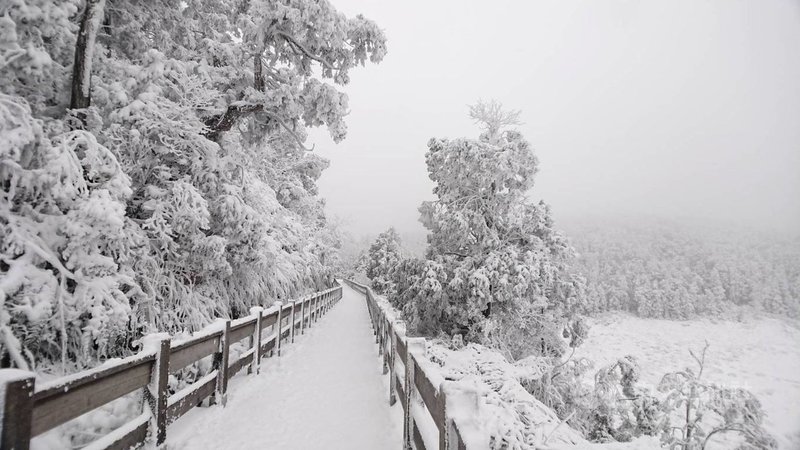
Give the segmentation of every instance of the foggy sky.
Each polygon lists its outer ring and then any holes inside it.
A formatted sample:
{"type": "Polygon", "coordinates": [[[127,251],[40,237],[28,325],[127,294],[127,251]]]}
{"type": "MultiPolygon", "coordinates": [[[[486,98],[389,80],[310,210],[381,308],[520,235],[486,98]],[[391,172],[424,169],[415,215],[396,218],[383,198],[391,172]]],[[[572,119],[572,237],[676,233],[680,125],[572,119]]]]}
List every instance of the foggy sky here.
{"type": "Polygon", "coordinates": [[[421,1],[331,0],[348,17],[360,13],[376,21],[387,33],[389,52],[383,63],[352,71],[352,83],[345,89],[351,98],[347,140],[334,145],[323,129],[311,133],[318,153],[332,160],[320,183],[321,195],[328,200],[328,213],[342,218],[353,235],[376,234],[391,225],[406,233],[419,230],[417,206],[433,196],[423,157],[430,137],[476,137],[479,129],[468,119],[466,105],[480,98],[501,100],[507,107],[522,110],[522,130],[541,160],[533,197],[550,203],[557,219],[587,215],[643,214],[651,216],[699,218],[787,231],[800,230],[800,0],[634,1],[421,1]]]}

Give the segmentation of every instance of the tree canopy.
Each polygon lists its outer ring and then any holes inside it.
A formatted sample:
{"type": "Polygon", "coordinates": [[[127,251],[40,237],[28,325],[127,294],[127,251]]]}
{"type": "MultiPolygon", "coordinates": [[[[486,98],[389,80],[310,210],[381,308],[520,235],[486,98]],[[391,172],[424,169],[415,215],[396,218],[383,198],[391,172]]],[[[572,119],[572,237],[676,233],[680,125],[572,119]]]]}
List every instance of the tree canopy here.
{"type": "Polygon", "coordinates": [[[315,183],[329,162],[305,149],[306,127],[326,126],[337,142],[346,135],[347,96],[337,87],[348,83],[350,70],[368,62],[379,62],[386,53],[386,39],[375,23],[361,16],[347,18],[326,1],[223,0],[219,1],[70,0],[62,2],[19,0],[0,6],[0,178],[4,183],[0,208],[0,258],[3,272],[0,344],[7,364],[23,367],[60,360],[84,365],[93,359],[123,352],[146,330],[197,330],[215,317],[243,315],[250,306],[288,297],[323,284],[334,261],[338,238],[327,223],[315,183]]]}

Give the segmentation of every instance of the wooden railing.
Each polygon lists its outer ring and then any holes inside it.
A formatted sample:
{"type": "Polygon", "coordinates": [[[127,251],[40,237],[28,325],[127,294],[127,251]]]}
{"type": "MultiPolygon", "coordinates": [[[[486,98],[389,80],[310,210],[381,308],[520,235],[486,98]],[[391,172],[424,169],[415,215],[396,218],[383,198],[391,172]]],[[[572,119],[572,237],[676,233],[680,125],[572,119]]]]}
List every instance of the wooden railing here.
{"type": "Polygon", "coordinates": [[[435,425],[438,433],[438,450],[470,450],[486,447],[479,437],[467,440],[463,431],[467,430],[465,416],[477,417],[478,397],[475,391],[459,386],[457,382],[444,380],[437,372],[435,366],[425,356],[426,342],[424,338],[407,337],[401,320],[396,319],[394,312],[390,307],[379,304],[371,288],[349,280],[344,280],[350,287],[365,295],[373,329],[383,361],[384,374],[389,374],[389,404],[394,405],[399,397],[404,413],[404,449],[426,450],[427,448],[420,426],[421,421],[431,420],[421,416],[427,412],[435,425]],[[421,398],[424,408],[415,408],[415,393],[421,398]]]}
{"type": "Polygon", "coordinates": [[[146,337],[144,350],[138,354],[98,368],[78,373],[36,387],[34,373],[12,369],[0,369],[0,385],[2,429],[0,433],[0,449],[28,450],[32,438],[136,390],[143,389],[146,405],[141,415],[89,445],[93,449],[125,449],[138,446],[148,441],[161,446],[166,440],[167,426],[209,397],[209,404],[226,404],[228,379],[247,367],[247,373],[258,373],[262,357],[280,354],[282,341],[294,342],[295,331],[302,333],[334,305],[342,297],[342,286],[336,286],[300,300],[284,304],[278,303],[267,309],[253,307],[249,316],[235,320],[227,320],[188,339],[174,342],[166,334],[146,337]],[[211,355],[214,364],[210,372],[179,392],[169,395],[167,382],[169,375],[211,355]],[[249,348],[234,361],[229,360],[230,346],[247,339],[249,348]],[[268,327],[270,336],[262,336],[268,327]]]}

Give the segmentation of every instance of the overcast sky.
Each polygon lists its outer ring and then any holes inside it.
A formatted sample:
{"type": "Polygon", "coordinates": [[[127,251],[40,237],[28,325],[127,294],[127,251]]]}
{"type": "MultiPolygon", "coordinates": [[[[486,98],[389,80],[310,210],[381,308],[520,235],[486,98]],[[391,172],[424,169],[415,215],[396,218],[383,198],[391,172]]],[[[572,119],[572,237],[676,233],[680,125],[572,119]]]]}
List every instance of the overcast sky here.
{"type": "Polygon", "coordinates": [[[350,97],[349,135],[343,143],[334,145],[323,130],[311,133],[318,152],[332,161],[320,181],[321,195],[327,199],[329,214],[341,217],[354,235],[378,233],[391,225],[406,233],[419,230],[417,206],[433,196],[423,157],[429,137],[477,137],[478,131],[468,118],[466,105],[479,98],[500,100],[509,108],[522,110],[521,130],[534,147],[541,163],[533,197],[551,203],[557,219],[582,215],[615,214],[700,218],[787,230],[800,230],[800,0],[518,1],[331,0],[347,16],[361,13],[379,23],[388,37],[389,54],[380,65],[354,70],[347,91],[350,97]]]}

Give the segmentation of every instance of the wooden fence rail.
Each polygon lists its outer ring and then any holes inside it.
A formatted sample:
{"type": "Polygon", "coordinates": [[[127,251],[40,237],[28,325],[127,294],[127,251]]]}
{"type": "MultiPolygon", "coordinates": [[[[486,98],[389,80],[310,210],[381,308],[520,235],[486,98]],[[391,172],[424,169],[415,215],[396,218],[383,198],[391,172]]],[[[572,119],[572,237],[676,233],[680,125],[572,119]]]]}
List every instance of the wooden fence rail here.
{"type": "Polygon", "coordinates": [[[33,373],[14,369],[0,369],[0,421],[0,450],[28,450],[32,438],[136,390],[142,389],[146,400],[143,414],[89,445],[93,449],[127,449],[148,442],[160,445],[166,441],[167,426],[207,398],[210,404],[218,403],[225,406],[228,380],[246,367],[249,373],[258,373],[262,358],[274,354],[280,355],[282,341],[294,342],[295,332],[302,333],[342,298],[342,287],[338,285],[296,301],[276,304],[267,309],[255,306],[248,317],[220,322],[218,327],[209,329],[188,339],[175,342],[166,334],[146,337],[143,351],[128,358],[36,386],[33,373]],[[180,391],[169,396],[167,379],[172,374],[210,355],[213,360],[212,371],[180,391]],[[247,339],[248,349],[230,362],[230,347],[247,339]],[[267,328],[270,335],[263,336],[267,328]]]}
{"type": "Polygon", "coordinates": [[[471,441],[466,441],[463,432],[465,424],[458,425],[464,415],[476,415],[479,403],[477,393],[459,386],[456,382],[444,380],[436,371],[425,355],[426,342],[424,338],[407,337],[401,320],[394,319],[392,314],[376,301],[376,296],[370,288],[349,280],[344,280],[350,287],[365,295],[374,333],[379,347],[379,353],[383,360],[384,374],[389,374],[389,402],[391,406],[399,399],[404,412],[403,449],[427,450],[426,444],[420,431],[419,422],[427,419],[420,416],[420,411],[414,412],[415,392],[420,397],[424,407],[438,429],[438,450],[472,450],[484,446],[471,441]]]}

